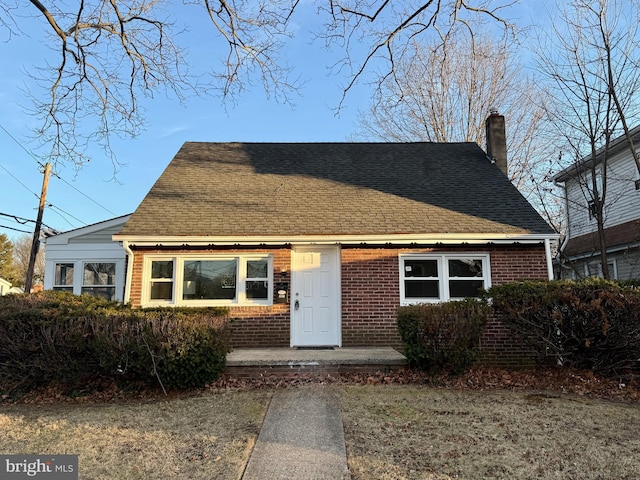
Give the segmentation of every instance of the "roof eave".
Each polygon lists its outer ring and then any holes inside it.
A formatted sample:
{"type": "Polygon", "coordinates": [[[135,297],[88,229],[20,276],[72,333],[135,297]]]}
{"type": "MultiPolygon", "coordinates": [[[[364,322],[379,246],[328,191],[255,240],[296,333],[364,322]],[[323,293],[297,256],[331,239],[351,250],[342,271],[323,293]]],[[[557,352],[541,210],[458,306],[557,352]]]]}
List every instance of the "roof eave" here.
{"type": "Polygon", "coordinates": [[[543,234],[521,233],[509,234],[497,233],[487,234],[430,234],[364,235],[332,235],[268,236],[164,236],[125,235],[117,234],[112,237],[114,241],[126,241],[129,245],[144,246],[250,246],[273,245],[317,244],[356,244],[376,245],[399,244],[487,244],[491,243],[498,244],[535,244],[559,239],[559,234],[543,234]]]}

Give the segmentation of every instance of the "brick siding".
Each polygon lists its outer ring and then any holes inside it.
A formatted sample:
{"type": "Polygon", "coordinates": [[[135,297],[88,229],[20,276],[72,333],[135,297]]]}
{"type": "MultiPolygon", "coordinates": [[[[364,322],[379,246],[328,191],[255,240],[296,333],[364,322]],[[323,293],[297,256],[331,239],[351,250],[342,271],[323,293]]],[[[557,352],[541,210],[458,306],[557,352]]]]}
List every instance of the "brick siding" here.
{"type": "MultiPolygon", "coordinates": [[[[515,246],[424,248],[403,249],[393,248],[368,248],[343,246],[341,250],[342,320],[342,345],[346,347],[373,346],[384,346],[401,347],[396,324],[396,313],[400,302],[398,257],[400,253],[467,253],[472,252],[489,253],[490,257],[492,285],[498,285],[517,280],[548,279],[544,246],[515,246]]],[[[230,307],[233,335],[232,341],[235,348],[259,347],[288,347],[290,343],[290,317],[288,304],[275,304],[271,306],[230,307]]],[[[498,319],[491,319],[481,340],[483,352],[482,362],[496,366],[519,366],[526,362],[522,344],[515,339],[498,319]]],[[[232,249],[223,250],[203,249],[200,253],[272,253],[274,260],[274,283],[290,282],[291,248],[283,248],[242,250],[232,249]]],[[[175,255],[190,252],[183,249],[168,250],[136,249],[135,254],[130,299],[132,305],[137,306],[141,305],[143,256],[149,254],[175,255]]]]}

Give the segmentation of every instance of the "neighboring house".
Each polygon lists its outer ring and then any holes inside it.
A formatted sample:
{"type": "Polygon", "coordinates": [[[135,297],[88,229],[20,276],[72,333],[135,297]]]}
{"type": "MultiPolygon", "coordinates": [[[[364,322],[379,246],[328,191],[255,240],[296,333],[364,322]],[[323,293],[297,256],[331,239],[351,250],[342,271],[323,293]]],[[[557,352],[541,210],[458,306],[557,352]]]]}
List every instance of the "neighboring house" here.
{"type": "Polygon", "coordinates": [[[76,294],[87,294],[101,297],[110,300],[124,301],[124,290],[126,254],[121,245],[112,240],[112,235],[118,232],[129,218],[129,215],[119,217],[51,236],[46,238],[44,288],[49,289],[70,291],[76,294]]]}
{"type": "Polygon", "coordinates": [[[399,305],[473,297],[480,289],[519,279],[552,279],[550,242],[558,237],[507,178],[504,117],[494,114],[488,119],[489,145],[493,145],[493,160],[474,143],[185,143],[115,238],[128,252],[126,300],[134,306],[230,306],[235,347],[293,347],[399,345],[395,314],[399,305]]]}
{"type": "MultiPolygon", "coordinates": [[[[607,161],[606,182],[606,195],[604,201],[604,220],[607,260],[611,279],[629,279],[640,278],[640,177],[628,144],[626,137],[622,136],[612,141],[607,161]]],[[[567,212],[567,226],[566,237],[560,249],[560,277],[574,279],[592,276],[602,276],[602,270],[596,220],[589,205],[593,202],[591,184],[591,157],[586,157],[555,175],[554,182],[563,185],[567,212]]],[[[597,152],[596,179],[600,191],[602,187],[602,148],[597,152]]],[[[640,126],[631,131],[635,147],[640,146],[640,126]]]]}
{"type": "Polygon", "coordinates": [[[0,296],[6,295],[6,294],[10,293],[12,283],[2,278],[0,278],[0,296]]]}

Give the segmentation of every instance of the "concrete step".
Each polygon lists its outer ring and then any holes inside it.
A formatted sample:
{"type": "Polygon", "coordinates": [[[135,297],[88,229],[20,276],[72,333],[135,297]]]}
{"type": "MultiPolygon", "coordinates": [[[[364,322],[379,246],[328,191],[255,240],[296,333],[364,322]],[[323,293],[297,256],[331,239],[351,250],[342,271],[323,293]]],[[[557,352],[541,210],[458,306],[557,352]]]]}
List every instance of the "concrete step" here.
{"type": "Polygon", "coordinates": [[[379,371],[387,372],[405,370],[407,363],[406,357],[391,347],[341,347],[330,349],[272,348],[246,349],[235,349],[227,355],[225,374],[238,377],[261,377],[268,376],[287,377],[302,374],[322,374],[373,373],[379,371]]]}

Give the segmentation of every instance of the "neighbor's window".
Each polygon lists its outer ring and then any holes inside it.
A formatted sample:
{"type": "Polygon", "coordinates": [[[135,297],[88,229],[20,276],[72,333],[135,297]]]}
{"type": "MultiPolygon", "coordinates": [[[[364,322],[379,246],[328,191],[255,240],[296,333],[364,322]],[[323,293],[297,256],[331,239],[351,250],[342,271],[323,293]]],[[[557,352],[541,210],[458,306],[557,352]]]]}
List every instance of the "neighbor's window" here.
{"type": "Polygon", "coordinates": [[[164,259],[150,260],[150,286],[148,298],[150,303],[166,302],[181,305],[269,304],[272,279],[272,258],[265,256],[236,256],[232,257],[211,255],[206,257],[180,256],[170,260],[164,259]]]}
{"type": "Polygon", "coordinates": [[[53,289],[58,290],[73,292],[74,263],[55,263],[55,275],[53,289]]]}
{"type": "Polygon", "coordinates": [[[489,256],[485,254],[479,255],[445,255],[423,254],[400,255],[400,282],[401,304],[429,303],[473,297],[477,297],[480,290],[490,287],[489,262],[489,256]]]}
{"type": "MultiPolygon", "coordinates": [[[[584,277],[596,277],[603,278],[604,276],[601,262],[596,260],[585,263],[584,268],[584,277]]],[[[607,265],[609,272],[609,279],[617,279],[617,265],[615,259],[607,261],[607,265]]]]}
{"type": "Polygon", "coordinates": [[[83,281],[81,293],[103,298],[112,301],[116,299],[115,294],[116,290],[115,283],[115,279],[116,263],[103,263],[91,262],[89,263],[84,263],[83,270],[83,281]]]}

